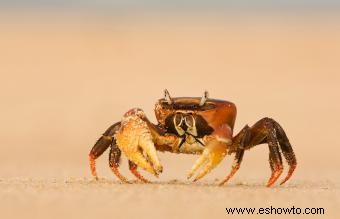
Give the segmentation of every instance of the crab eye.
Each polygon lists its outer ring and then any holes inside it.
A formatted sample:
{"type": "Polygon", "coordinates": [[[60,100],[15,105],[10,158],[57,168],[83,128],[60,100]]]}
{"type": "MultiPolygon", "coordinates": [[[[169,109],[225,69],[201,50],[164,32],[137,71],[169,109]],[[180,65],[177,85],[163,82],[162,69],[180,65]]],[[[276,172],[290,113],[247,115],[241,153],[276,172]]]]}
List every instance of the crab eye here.
{"type": "Polygon", "coordinates": [[[166,102],[170,105],[173,103],[172,99],[167,89],[165,89],[164,92],[164,98],[166,102]]]}
{"type": "Polygon", "coordinates": [[[208,91],[205,91],[200,101],[199,106],[203,106],[209,97],[209,95],[208,91]]]}
{"type": "Polygon", "coordinates": [[[194,119],[192,115],[187,115],[186,117],[185,115],[184,121],[185,119],[185,124],[189,127],[193,127],[194,125],[194,119]]]}
{"type": "Polygon", "coordinates": [[[182,114],[176,113],[174,117],[174,124],[177,126],[181,126],[184,119],[182,114]]]}

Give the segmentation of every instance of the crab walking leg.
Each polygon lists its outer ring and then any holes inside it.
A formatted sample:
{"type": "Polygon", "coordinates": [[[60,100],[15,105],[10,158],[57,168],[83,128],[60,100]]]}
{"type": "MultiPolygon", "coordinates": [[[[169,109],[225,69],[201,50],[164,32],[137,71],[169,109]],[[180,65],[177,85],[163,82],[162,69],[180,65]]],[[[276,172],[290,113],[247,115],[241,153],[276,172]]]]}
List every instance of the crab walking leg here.
{"type": "Polygon", "coordinates": [[[89,154],[89,162],[92,176],[96,178],[94,179],[98,179],[97,173],[96,170],[96,165],[95,161],[98,157],[102,155],[105,150],[112,144],[114,143],[115,144],[114,134],[117,132],[120,127],[121,123],[119,122],[118,122],[109,127],[98,140],[92,148],[89,154]]]}
{"type": "Polygon", "coordinates": [[[129,182],[119,171],[119,169],[118,169],[121,156],[121,152],[115,143],[111,147],[109,155],[109,165],[112,171],[122,182],[129,183],[129,182]]]}
{"type": "Polygon", "coordinates": [[[225,178],[222,182],[219,183],[220,186],[224,185],[239,169],[243,158],[244,152],[244,150],[243,149],[239,149],[236,153],[234,161],[232,166],[232,170],[230,172],[225,178]]]}
{"type": "Polygon", "coordinates": [[[281,150],[289,166],[290,167],[287,176],[280,182],[280,186],[281,185],[287,181],[292,175],[297,165],[297,163],[295,155],[291,145],[288,138],[285,133],[283,129],[280,125],[279,123],[275,122],[274,124],[276,131],[276,136],[277,134],[279,144],[281,148],[281,150]]]}
{"type": "Polygon", "coordinates": [[[283,171],[283,167],[282,160],[278,145],[272,133],[270,133],[267,138],[268,138],[268,144],[270,153],[269,154],[269,160],[272,173],[271,177],[270,178],[267,183],[267,187],[269,187],[274,184],[279,177],[282,173],[283,171]]]}
{"type": "Polygon", "coordinates": [[[230,178],[234,176],[234,175],[239,169],[243,158],[245,145],[246,142],[249,142],[250,134],[250,128],[247,124],[237,135],[233,137],[233,142],[231,146],[232,149],[236,150],[235,155],[235,157],[233,163],[232,168],[230,172],[225,178],[224,180],[219,183],[220,186],[224,185],[230,178]]]}
{"type": "Polygon", "coordinates": [[[137,165],[131,161],[129,159],[129,169],[134,176],[140,180],[145,183],[150,183],[150,181],[146,179],[139,173],[137,169],[137,165]]]}
{"type": "MultiPolygon", "coordinates": [[[[289,166],[289,170],[287,175],[281,183],[282,184],[288,180],[292,175],[296,167],[297,163],[296,158],[294,152],[284,131],[280,125],[274,120],[269,118],[263,118],[257,122],[251,127],[246,126],[240,133],[233,138],[233,143],[232,148],[237,147],[236,151],[240,149],[244,150],[248,150],[258,145],[267,143],[269,148],[269,162],[271,170],[271,175],[267,183],[268,187],[272,186],[277,180],[283,172],[283,167],[281,153],[281,151],[289,166]]],[[[227,181],[225,180],[220,183],[221,185],[227,181]]]]}
{"type": "Polygon", "coordinates": [[[98,180],[98,177],[96,169],[96,159],[103,154],[105,150],[109,147],[112,142],[112,137],[103,135],[96,143],[91,150],[89,154],[89,160],[91,173],[93,177],[97,180],[98,180]]]}
{"type": "Polygon", "coordinates": [[[272,119],[268,118],[263,118],[253,125],[250,129],[251,133],[251,137],[246,144],[247,150],[255,146],[263,143],[267,143],[269,148],[269,161],[272,174],[271,175],[267,183],[267,187],[272,186],[277,180],[282,173],[283,169],[282,159],[280,151],[278,142],[277,131],[275,125],[277,122],[272,119]]]}

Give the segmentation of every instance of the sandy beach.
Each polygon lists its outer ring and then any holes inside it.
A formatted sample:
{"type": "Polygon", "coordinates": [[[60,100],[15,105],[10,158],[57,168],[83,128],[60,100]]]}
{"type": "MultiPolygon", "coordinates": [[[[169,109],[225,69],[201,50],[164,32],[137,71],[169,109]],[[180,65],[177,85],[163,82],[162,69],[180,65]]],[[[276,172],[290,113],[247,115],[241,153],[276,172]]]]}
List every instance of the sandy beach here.
{"type": "Polygon", "coordinates": [[[340,216],[339,138],[340,122],[339,112],[340,108],[340,17],[334,13],[277,15],[271,14],[218,14],[166,15],[156,14],[112,15],[94,15],[51,12],[47,13],[0,13],[0,97],[1,101],[0,126],[0,218],[214,218],[336,218],[340,216]],[[153,111],[154,104],[162,95],[166,87],[173,96],[201,96],[204,90],[208,90],[213,98],[230,100],[237,105],[238,113],[235,129],[235,134],[246,124],[251,125],[266,116],[276,119],[284,128],[292,144],[298,160],[298,167],[291,180],[280,187],[277,182],[271,189],[264,186],[270,175],[267,145],[262,145],[246,152],[240,171],[223,188],[215,185],[230,172],[232,157],[226,157],[222,163],[201,181],[194,183],[186,179],[186,174],[198,156],[158,153],[164,170],[159,178],[143,173],[153,184],[143,184],[136,181],[128,170],[127,161],[123,158],[121,170],[134,184],[122,184],[114,176],[108,167],[107,152],[98,159],[97,166],[100,181],[93,181],[88,166],[88,153],[99,136],[128,110],[136,106],[144,110],[152,122],[156,122],[153,111]],[[225,208],[271,208],[324,208],[324,215],[229,215],[225,208]]]}

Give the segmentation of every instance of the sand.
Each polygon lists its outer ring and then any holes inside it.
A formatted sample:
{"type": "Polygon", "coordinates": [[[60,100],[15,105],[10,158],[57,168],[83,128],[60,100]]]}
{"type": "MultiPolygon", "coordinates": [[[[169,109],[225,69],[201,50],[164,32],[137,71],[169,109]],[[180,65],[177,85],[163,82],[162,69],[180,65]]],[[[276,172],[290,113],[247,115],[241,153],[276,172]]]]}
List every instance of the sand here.
{"type": "MultiPolygon", "coordinates": [[[[338,129],[339,131],[340,33],[340,18],[334,14],[247,14],[216,15],[212,14],[174,15],[168,14],[90,15],[86,13],[13,13],[0,14],[0,96],[1,102],[0,125],[0,206],[1,218],[157,218],[206,218],[251,217],[243,215],[228,215],[226,207],[272,207],[324,208],[324,215],[313,215],[308,218],[336,218],[340,216],[339,205],[340,169],[338,129]],[[94,181],[90,175],[87,158],[88,153],[96,140],[106,128],[116,121],[130,108],[137,107],[144,109],[150,119],[154,122],[153,108],[155,101],[161,97],[164,87],[174,96],[199,96],[207,89],[211,97],[230,100],[238,106],[238,115],[235,130],[236,134],[245,124],[251,125],[261,118],[267,116],[274,118],[282,124],[292,143],[298,159],[298,167],[292,179],[282,186],[276,185],[269,189],[264,186],[270,175],[268,160],[268,149],[264,144],[246,152],[241,169],[223,188],[215,185],[230,171],[232,157],[228,157],[203,180],[195,183],[186,180],[185,175],[198,156],[158,153],[165,170],[159,179],[142,172],[153,184],[121,184],[111,173],[107,164],[107,153],[98,159],[99,181],[94,181]]],[[[122,160],[122,173],[130,179],[135,180],[127,169],[126,160],[122,160]]],[[[270,215],[254,215],[258,218],[274,218],[270,215]]],[[[294,218],[307,218],[302,215],[288,215],[294,218]]],[[[273,217],[289,217],[283,215],[273,217]]]]}

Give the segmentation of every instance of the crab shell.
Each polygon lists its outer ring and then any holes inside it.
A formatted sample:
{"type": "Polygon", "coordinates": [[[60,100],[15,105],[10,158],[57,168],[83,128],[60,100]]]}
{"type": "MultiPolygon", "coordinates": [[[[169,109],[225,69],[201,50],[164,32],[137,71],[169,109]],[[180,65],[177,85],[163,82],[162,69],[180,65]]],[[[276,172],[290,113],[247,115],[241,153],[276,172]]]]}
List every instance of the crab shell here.
{"type": "Polygon", "coordinates": [[[176,98],[171,98],[172,102],[168,103],[164,98],[158,100],[155,106],[155,114],[158,122],[161,127],[165,127],[165,121],[167,117],[175,113],[189,113],[201,116],[207,123],[210,127],[214,129],[214,134],[219,134],[219,132],[223,132],[225,137],[231,138],[235,122],[237,112],[235,104],[227,101],[214,99],[207,99],[205,103],[201,107],[200,103],[201,97],[178,97],[176,98]]]}

